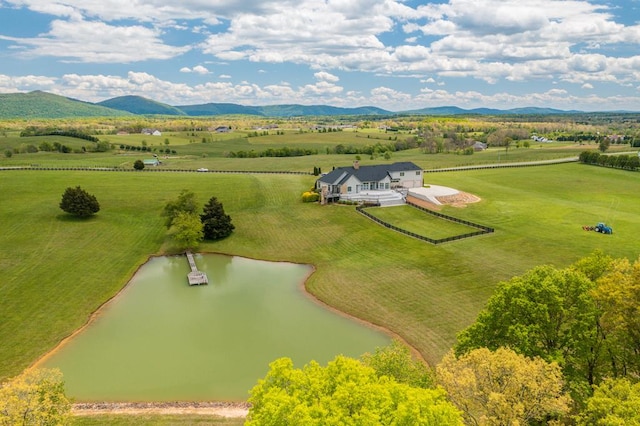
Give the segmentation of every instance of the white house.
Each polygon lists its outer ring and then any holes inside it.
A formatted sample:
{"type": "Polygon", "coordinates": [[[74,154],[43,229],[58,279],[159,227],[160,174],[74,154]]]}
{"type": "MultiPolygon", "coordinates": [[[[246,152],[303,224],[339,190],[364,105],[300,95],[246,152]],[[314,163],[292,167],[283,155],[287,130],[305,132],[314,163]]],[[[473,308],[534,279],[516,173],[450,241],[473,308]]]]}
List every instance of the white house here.
{"type": "Polygon", "coordinates": [[[361,193],[371,194],[372,191],[386,191],[413,188],[423,186],[423,170],[412,162],[397,162],[392,164],[360,166],[358,160],[350,167],[340,167],[321,177],[316,182],[316,189],[320,190],[322,202],[339,200],[341,198],[349,199],[361,193]]]}

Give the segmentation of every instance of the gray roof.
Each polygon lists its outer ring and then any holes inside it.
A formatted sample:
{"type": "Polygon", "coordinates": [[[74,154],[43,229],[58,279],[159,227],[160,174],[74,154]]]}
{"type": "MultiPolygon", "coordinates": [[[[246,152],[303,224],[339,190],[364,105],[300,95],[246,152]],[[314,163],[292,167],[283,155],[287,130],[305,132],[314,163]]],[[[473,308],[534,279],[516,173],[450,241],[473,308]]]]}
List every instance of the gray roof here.
{"type": "Polygon", "coordinates": [[[353,166],[345,167],[340,167],[333,170],[333,171],[318,179],[321,182],[333,185],[339,185],[345,182],[349,177],[354,176],[362,182],[381,181],[392,172],[413,171],[421,170],[421,168],[411,162],[395,162],[397,163],[379,165],[361,166],[356,170],[353,166]]]}

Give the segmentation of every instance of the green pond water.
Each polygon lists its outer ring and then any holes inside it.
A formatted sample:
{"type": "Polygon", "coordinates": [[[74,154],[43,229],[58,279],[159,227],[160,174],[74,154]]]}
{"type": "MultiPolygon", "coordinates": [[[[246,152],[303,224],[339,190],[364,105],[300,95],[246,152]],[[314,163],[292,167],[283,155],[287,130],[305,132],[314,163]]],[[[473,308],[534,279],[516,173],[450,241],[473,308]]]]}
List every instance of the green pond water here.
{"type": "Polygon", "coordinates": [[[314,359],[323,364],[340,354],[356,357],[390,343],[387,335],[329,310],[312,300],[302,289],[302,284],[312,270],[309,266],[261,261],[222,255],[194,255],[198,268],[207,273],[210,284],[190,287],[187,282],[188,262],[185,256],[153,258],[143,265],[120,295],[103,307],[91,324],[43,362],[43,367],[56,367],[62,369],[68,394],[79,401],[165,401],[188,400],[246,400],[249,391],[268,370],[268,363],[280,357],[291,357],[298,368],[314,359]]]}

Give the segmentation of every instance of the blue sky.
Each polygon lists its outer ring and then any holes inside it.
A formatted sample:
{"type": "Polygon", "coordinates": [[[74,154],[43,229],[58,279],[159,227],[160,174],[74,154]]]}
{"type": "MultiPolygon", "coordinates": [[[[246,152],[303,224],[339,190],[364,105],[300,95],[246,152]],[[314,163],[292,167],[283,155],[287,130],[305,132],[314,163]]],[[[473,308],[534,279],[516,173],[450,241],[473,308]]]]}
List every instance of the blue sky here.
{"type": "Polygon", "coordinates": [[[409,0],[0,0],[0,94],[41,90],[93,102],[124,95],[139,95],[173,105],[228,102],[246,105],[321,104],[348,107],[371,105],[394,111],[441,106],[510,108],[531,106],[592,111],[623,110],[640,111],[640,0],[570,0],[454,0],[429,2],[409,0]]]}

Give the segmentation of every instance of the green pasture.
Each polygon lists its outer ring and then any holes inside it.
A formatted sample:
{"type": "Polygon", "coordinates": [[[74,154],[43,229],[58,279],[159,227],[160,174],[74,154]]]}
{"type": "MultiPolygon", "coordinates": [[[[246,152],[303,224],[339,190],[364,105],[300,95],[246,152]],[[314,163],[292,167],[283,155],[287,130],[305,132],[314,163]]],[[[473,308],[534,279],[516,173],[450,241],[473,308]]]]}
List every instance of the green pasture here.
{"type": "Polygon", "coordinates": [[[478,229],[462,224],[436,217],[414,207],[406,205],[400,206],[392,206],[386,207],[368,208],[367,212],[381,220],[409,232],[436,240],[446,238],[478,231],[478,229]]]}
{"type": "Polygon", "coordinates": [[[433,365],[454,343],[456,333],[473,321],[497,283],[543,263],[565,266],[598,248],[615,257],[637,258],[640,251],[640,222],[636,219],[640,206],[640,173],[574,164],[425,174],[425,183],[449,186],[480,196],[483,200],[463,208],[443,207],[443,213],[493,227],[496,233],[435,246],[387,229],[356,212],[353,206],[301,203],[300,194],[314,184],[314,176],[277,174],[157,173],[78,171],[0,171],[0,185],[3,189],[0,217],[3,228],[0,240],[0,379],[15,375],[85,323],[93,311],[118,292],[148,256],[174,251],[167,239],[160,212],[184,187],[196,192],[202,204],[214,195],[222,202],[237,229],[232,236],[219,242],[202,244],[201,250],[256,258],[313,264],[316,270],[305,286],[318,299],[344,312],[383,327],[408,341],[433,365]],[[65,187],[79,185],[97,197],[102,210],[88,221],[69,218],[57,207],[65,187]],[[593,225],[604,220],[614,227],[613,236],[583,231],[582,225],[593,225]]]}
{"type": "MultiPolygon", "coordinates": [[[[327,148],[332,149],[339,144],[363,147],[377,143],[390,143],[388,135],[378,129],[365,131],[348,131],[327,133],[286,131],[284,135],[271,134],[267,136],[246,137],[246,132],[211,133],[217,141],[202,143],[201,136],[211,132],[195,132],[195,137],[188,132],[166,132],[163,136],[129,135],[100,135],[100,140],[108,140],[116,148],[108,152],[62,153],[55,152],[15,153],[9,159],[4,155],[5,151],[29,144],[37,146],[45,140],[51,144],[58,142],[78,151],[85,147],[91,152],[92,143],[84,140],[57,136],[24,137],[12,136],[0,137],[0,167],[37,165],[43,167],[108,167],[132,169],[135,160],[150,158],[155,153],[163,163],[157,169],[182,169],[195,170],[202,167],[211,170],[235,171],[239,170],[312,172],[316,166],[326,173],[336,167],[349,166],[358,156],[362,165],[387,163],[401,161],[412,161],[425,170],[451,167],[558,159],[578,156],[583,150],[597,150],[596,144],[549,143],[533,145],[529,148],[493,148],[470,155],[451,153],[427,154],[419,149],[393,152],[388,161],[381,156],[345,154],[327,154],[327,148]],[[260,152],[270,148],[277,149],[285,147],[318,150],[318,155],[281,158],[266,157],[260,158],[228,158],[228,152],[247,151],[260,152]],[[153,152],[121,150],[119,145],[142,146],[142,140],[147,140],[147,147],[153,152]],[[170,140],[169,146],[164,144],[165,135],[170,140]],[[165,154],[167,148],[176,153],[165,154]]],[[[635,153],[638,149],[630,149],[628,145],[612,145],[608,152],[614,153],[627,152],[635,153]]],[[[404,138],[412,136],[405,134],[396,134],[392,137],[404,138]]]]}

